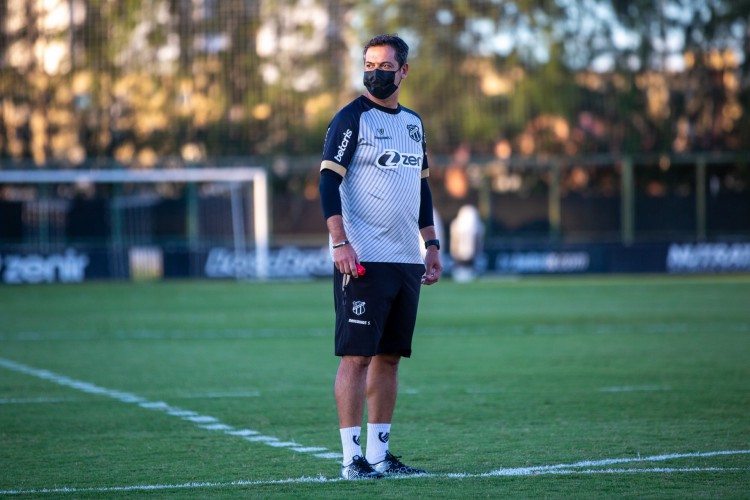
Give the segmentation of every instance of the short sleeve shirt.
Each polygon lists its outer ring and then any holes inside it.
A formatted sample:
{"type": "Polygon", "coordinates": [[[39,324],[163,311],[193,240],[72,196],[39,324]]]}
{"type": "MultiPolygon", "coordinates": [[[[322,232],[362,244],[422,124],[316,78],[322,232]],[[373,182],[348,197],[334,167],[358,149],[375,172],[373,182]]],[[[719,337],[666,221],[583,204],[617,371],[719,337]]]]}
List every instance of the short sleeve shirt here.
{"type": "Polygon", "coordinates": [[[419,237],[419,215],[421,179],[429,175],[424,128],[421,118],[414,112],[400,105],[397,109],[383,107],[362,95],[336,113],[327,130],[321,170],[330,169],[343,177],[340,189],[344,229],[360,260],[366,262],[423,263],[419,237]]]}

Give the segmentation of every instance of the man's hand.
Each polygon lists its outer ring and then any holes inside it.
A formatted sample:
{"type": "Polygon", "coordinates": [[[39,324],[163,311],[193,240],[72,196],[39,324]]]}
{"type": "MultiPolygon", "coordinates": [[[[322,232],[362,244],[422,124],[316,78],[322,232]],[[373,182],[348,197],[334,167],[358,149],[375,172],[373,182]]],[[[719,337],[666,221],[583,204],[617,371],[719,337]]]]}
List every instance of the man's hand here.
{"type": "Polygon", "coordinates": [[[333,249],[333,254],[334,264],[341,274],[349,274],[354,278],[358,278],[357,266],[359,263],[359,259],[351,244],[347,244],[333,249]]]}
{"type": "Polygon", "coordinates": [[[344,229],[343,219],[341,215],[333,215],[327,219],[327,226],[334,246],[333,251],[333,258],[336,268],[343,274],[348,274],[355,278],[359,276],[357,272],[357,264],[359,264],[359,259],[357,254],[350,243],[344,244],[340,246],[335,245],[347,241],[344,229]]]}
{"type": "Polygon", "coordinates": [[[421,284],[427,285],[431,285],[439,281],[442,271],[442,265],[440,261],[440,257],[439,252],[436,247],[430,246],[427,250],[425,257],[425,273],[422,277],[421,284]]]}

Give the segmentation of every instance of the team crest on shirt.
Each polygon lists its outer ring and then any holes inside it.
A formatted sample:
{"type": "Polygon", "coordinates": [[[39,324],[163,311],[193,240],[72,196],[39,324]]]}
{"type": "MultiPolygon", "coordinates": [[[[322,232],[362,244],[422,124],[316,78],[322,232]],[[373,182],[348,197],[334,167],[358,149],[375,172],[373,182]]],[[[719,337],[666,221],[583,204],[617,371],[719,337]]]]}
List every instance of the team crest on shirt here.
{"type": "Polygon", "coordinates": [[[418,126],[416,125],[411,124],[406,126],[409,133],[410,138],[416,142],[421,142],[422,137],[418,126]]]}
{"type": "Polygon", "coordinates": [[[365,301],[354,301],[352,305],[352,311],[355,315],[360,316],[365,313],[365,301]]]}

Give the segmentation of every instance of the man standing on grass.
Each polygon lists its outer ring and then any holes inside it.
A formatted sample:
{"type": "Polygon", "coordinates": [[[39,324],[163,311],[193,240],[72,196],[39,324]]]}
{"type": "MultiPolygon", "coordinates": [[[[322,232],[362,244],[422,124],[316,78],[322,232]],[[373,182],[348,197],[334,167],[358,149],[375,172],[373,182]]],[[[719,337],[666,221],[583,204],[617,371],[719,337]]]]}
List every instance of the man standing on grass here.
{"type": "Polygon", "coordinates": [[[427,180],[429,174],[423,125],[420,116],[397,103],[401,86],[408,74],[408,45],[396,35],[381,35],[369,40],[364,49],[364,83],[368,91],[335,114],[328,128],[321,167],[320,190],[323,210],[330,236],[331,253],[334,262],[335,354],[341,358],[335,381],[335,394],[344,456],[340,475],[346,479],[380,478],[390,474],[420,474],[426,471],[406,466],[389,451],[390,428],[397,396],[399,360],[410,355],[421,284],[432,285],[438,281],[442,271],[433,219],[432,197],[427,180]],[[368,409],[366,456],[362,452],[360,437],[365,401],[368,409]],[[422,258],[420,234],[425,242],[426,256],[422,258]]]}

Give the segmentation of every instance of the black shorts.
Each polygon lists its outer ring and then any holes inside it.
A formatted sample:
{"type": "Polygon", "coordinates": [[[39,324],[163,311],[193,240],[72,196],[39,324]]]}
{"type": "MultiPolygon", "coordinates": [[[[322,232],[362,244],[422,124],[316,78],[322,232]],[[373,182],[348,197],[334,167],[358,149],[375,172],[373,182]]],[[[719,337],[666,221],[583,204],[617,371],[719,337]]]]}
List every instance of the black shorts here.
{"type": "Polygon", "coordinates": [[[423,264],[373,263],[362,262],[367,272],[356,279],[343,275],[334,267],[334,299],[336,316],[335,351],[336,356],[352,355],[361,356],[372,356],[382,353],[396,353],[410,358],[412,338],[416,321],[421,282],[425,269],[423,264]]]}

